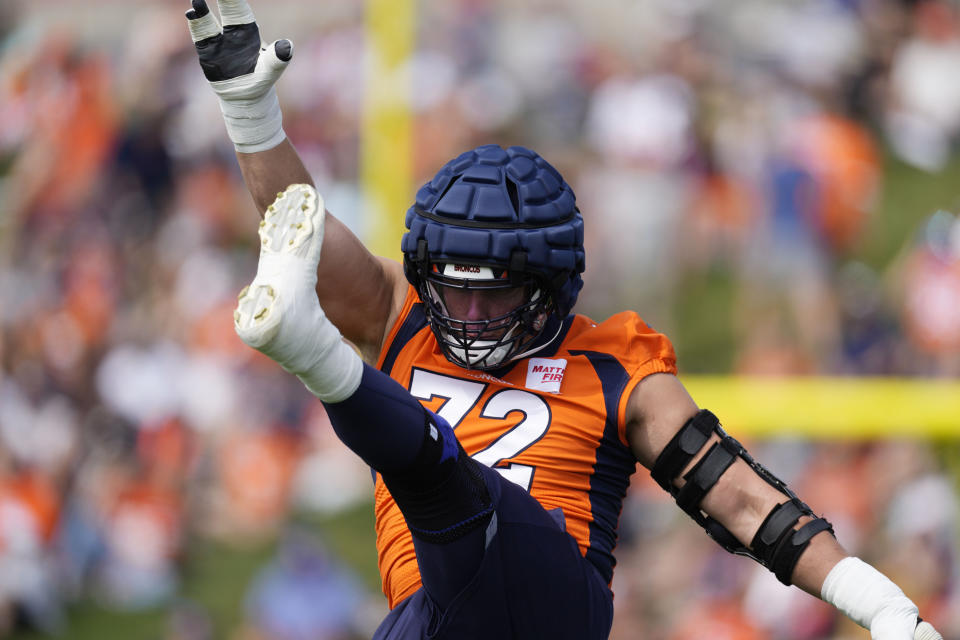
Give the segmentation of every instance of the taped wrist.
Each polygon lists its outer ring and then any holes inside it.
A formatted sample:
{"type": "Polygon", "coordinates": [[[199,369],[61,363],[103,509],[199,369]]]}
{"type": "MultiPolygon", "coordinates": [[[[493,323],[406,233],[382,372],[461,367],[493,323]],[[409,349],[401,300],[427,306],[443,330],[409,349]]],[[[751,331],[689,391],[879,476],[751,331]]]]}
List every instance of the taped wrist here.
{"type": "Polygon", "coordinates": [[[855,557],[850,556],[838,562],[828,574],[821,588],[821,598],[834,606],[858,624],[870,630],[873,637],[878,637],[877,632],[882,631],[885,637],[912,638],[919,621],[917,607],[896,584],[872,566],[855,557]]]}
{"type": "Polygon", "coordinates": [[[249,153],[271,149],[281,143],[286,137],[282,124],[282,113],[275,89],[271,87],[264,95],[253,99],[237,98],[225,99],[221,96],[220,105],[228,135],[238,152],[249,153]]]}
{"type": "Polygon", "coordinates": [[[429,413],[425,426],[423,446],[410,469],[403,471],[381,472],[381,477],[404,516],[411,533],[424,541],[440,544],[450,542],[487,523],[493,511],[492,501],[477,462],[470,458],[456,440],[452,430],[441,420],[434,421],[429,413]],[[451,444],[455,444],[455,455],[451,455],[451,444]]]}
{"type": "Polygon", "coordinates": [[[833,533],[831,523],[821,518],[816,518],[810,508],[796,497],[783,482],[754,460],[739,442],[725,433],[715,415],[707,410],[701,410],[678,431],[657,458],[651,470],[651,475],[659,485],[673,495],[679,506],[727,551],[752,558],[771,570],[782,583],[789,584],[792,572],[801,555],[815,535],[826,530],[833,533]],[[738,457],[743,459],[758,476],[790,499],[773,509],[758,529],[749,549],[718,521],[702,512],[700,505],[706,495],[738,457]],[[715,432],[720,438],[683,477],[685,484],[679,489],[672,483],[699,453],[715,432]],[[815,517],[798,529],[793,529],[802,516],[815,517]]]}

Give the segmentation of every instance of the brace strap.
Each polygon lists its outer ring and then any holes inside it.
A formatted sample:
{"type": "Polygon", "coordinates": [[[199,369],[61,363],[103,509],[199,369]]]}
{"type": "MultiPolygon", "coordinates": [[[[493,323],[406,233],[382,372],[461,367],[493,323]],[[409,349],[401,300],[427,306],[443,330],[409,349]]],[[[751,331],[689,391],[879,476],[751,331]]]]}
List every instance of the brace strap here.
{"type": "Polygon", "coordinates": [[[813,515],[809,508],[803,503],[797,499],[792,499],[774,507],[760,526],[752,541],[751,546],[760,561],[769,566],[779,543],[803,515],[813,515]]]}
{"type": "Polygon", "coordinates": [[[832,525],[826,519],[817,518],[808,522],[797,530],[792,530],[779,544],[773,554],[771,564],[767,566],[776,576],[779,581],[786,585],[790,585],[792,572],[803,552],[807,547],[814,536],[823,531],[828,531],[833,534],[832,525]]]}
{"type": "Polygon", "coordinates": [[[739,450],[729,440],[723,439],[719,442],[715,443],[694,467],[684,476],[685,484],[676,495],[676,500],[679,507],[689,514],[700,511],[699,505],[706,494],[716,483],[722,475],[736,459],[739,450]]]}
{"type": "Polygon", "coordinates": [[[674,495],[675,491],[672,482],[679,475],[693,457],[698,453],[714,431],[719,426],[719,422],[715,415],[705,409],[700,411],[693,417],[677,432],[658,457],[652,467],[651,474],[654,480],[665,490],[674,495]]]}

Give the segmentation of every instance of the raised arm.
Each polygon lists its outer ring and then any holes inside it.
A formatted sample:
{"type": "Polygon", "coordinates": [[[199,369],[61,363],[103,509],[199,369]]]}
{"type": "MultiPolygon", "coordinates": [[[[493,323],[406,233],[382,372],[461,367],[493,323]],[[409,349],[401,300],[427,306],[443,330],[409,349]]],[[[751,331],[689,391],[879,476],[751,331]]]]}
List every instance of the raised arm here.
{"type": "MultiPolygon", "coordinates": [[[[365,360],[371,363],[376,361],[385,335],[401,309],[407,288],[401,263],[372,255],[354,234],[334,216],[327,211],[324,238],[318,270],[317,294],[325,313],[345,337],[359,348],[365,360]]],[[[253,153],[237,152],[238,162],[245,182],[261,215],[280,191],[292,183],[313,183],[292,144],[285,138],[280,144],[270,149],[253,153]]]]}
{"type": "MultiPolygon", "coordinates": [[[[192,0],[192,8],[185,14],[204,74],[219,98],[228,134],[235,146],[241,172],[261,216],[274,198],[291,183],[314,183],[282,128],[282,116],[274,85],[293,57],[293,43],[285,39],[263,45],[252,11],[245,0],[220,0],[219,5],[223,26],[210,11],[205,0],[192,0]]],[[[339,220],[328,214],[318,275],[317,295],[327,315],[345,337],[358,347],[368,363],[375,361],[386,333],[399,312],[407,288],[401,265],[397,262],[373,256],[339,220]]]]}
{"type": "Polygon", "coordinates": [[[833,604],[854,621],[871,630],[872,638],[884,640],[933,640],[941,636],[927,623],[918,624],[917,608],[898,587],[871,566],[847,554],[833,536],[829,523],[813,514],[783,483],[753,460],[741,445],[724,433],[712,413],[700,411],[679,380],[671,374],[653,374],[638,383],[627,402],[627,434],[632,449],[638,460],[651,471],[655,480],[674,495],[679,505],[727,550],[749,556],[767,566],[784,584],[793,584],[833,604]]]}

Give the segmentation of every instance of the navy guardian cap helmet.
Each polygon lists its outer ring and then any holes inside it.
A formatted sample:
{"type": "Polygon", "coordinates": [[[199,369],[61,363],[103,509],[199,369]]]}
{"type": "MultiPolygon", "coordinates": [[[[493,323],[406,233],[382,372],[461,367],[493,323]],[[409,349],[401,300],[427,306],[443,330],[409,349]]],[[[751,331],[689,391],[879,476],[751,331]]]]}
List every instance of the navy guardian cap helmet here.
{"type": "Polygon", "coordinates": [[[474,369],[493,369],[547,347],[559,331],[559,321],[569,314],[581,289],[584,266],[583,221],[572,190],[559,173],[537,153],[518,145],[505,150],[497,145],[485,145],[464,153],[449,162],[418,191],[415,204],[406,212],[407,231],[401,241],[406,276],[425,304],[427,317],[445,357],[461,366],[474,369]],[[514,291],[519,304],[494,317],[481,319],[453,316],[450,301],[454,294],[480,290],[507,300],[514,291]],[[555,335],[540,337],[548,327],[555,335]]]}

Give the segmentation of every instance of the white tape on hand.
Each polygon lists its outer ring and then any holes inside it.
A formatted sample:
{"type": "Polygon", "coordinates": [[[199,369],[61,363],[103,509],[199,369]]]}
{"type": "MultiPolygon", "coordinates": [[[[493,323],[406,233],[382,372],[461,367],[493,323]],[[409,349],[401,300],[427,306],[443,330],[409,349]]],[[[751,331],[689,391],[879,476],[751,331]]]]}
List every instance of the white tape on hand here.
{"type": "Polygon", "coordinates": [[[286,137],[282,127],[282,115],[274,86],[292,58],[293,44],[288,40],[282,41],[282,59],[277,51],[278,41],[266,45],[262,43],[252,10],[246,0],[220,0],[219,7],[223,24],[223,28],[203,0],[192,0],[193,8],[186,13],[191,38],[195,44],[205,75],[219,98],[228,134],[238,152],[249,153],[270,149],[281,143],[286,137]]]}
{"type": "Polygon", "coordinates": [[[912,640],[917,627],[918,609],[899,587],[872,566],[855,557],[847,557],[840,561],[829,573],[821,589],[821,598],[836,607],[856,623],[870,630],[872,640],[912,640]]]}
{"type": "Polygon", "coordinates": [[[221,34],[221,27],[213,13],[207,13],[201,17],[192,19],[188,19],[188,26],[191,36],[192,41],[196,43],[221,34]]]}
{"type": "Polygon", "coordinates": [[[272,43],[262,49],[253,72],[236,78],[211,83],[212,87],[220,98],[221,108],[229,136],[238,152],[251,153],[272,148],[287,138],[282,126],[282,114],[274,85],[289,63],[289,59],[281,60],[276,54],[276,43],[272,43]]]}
{"type": "Polygon", "coordinates": [[[255,22],[255,18],[251,8],[245,0],[220,0],[217,2],[224,26],[231,25],[247,24],[255,22]]]}

